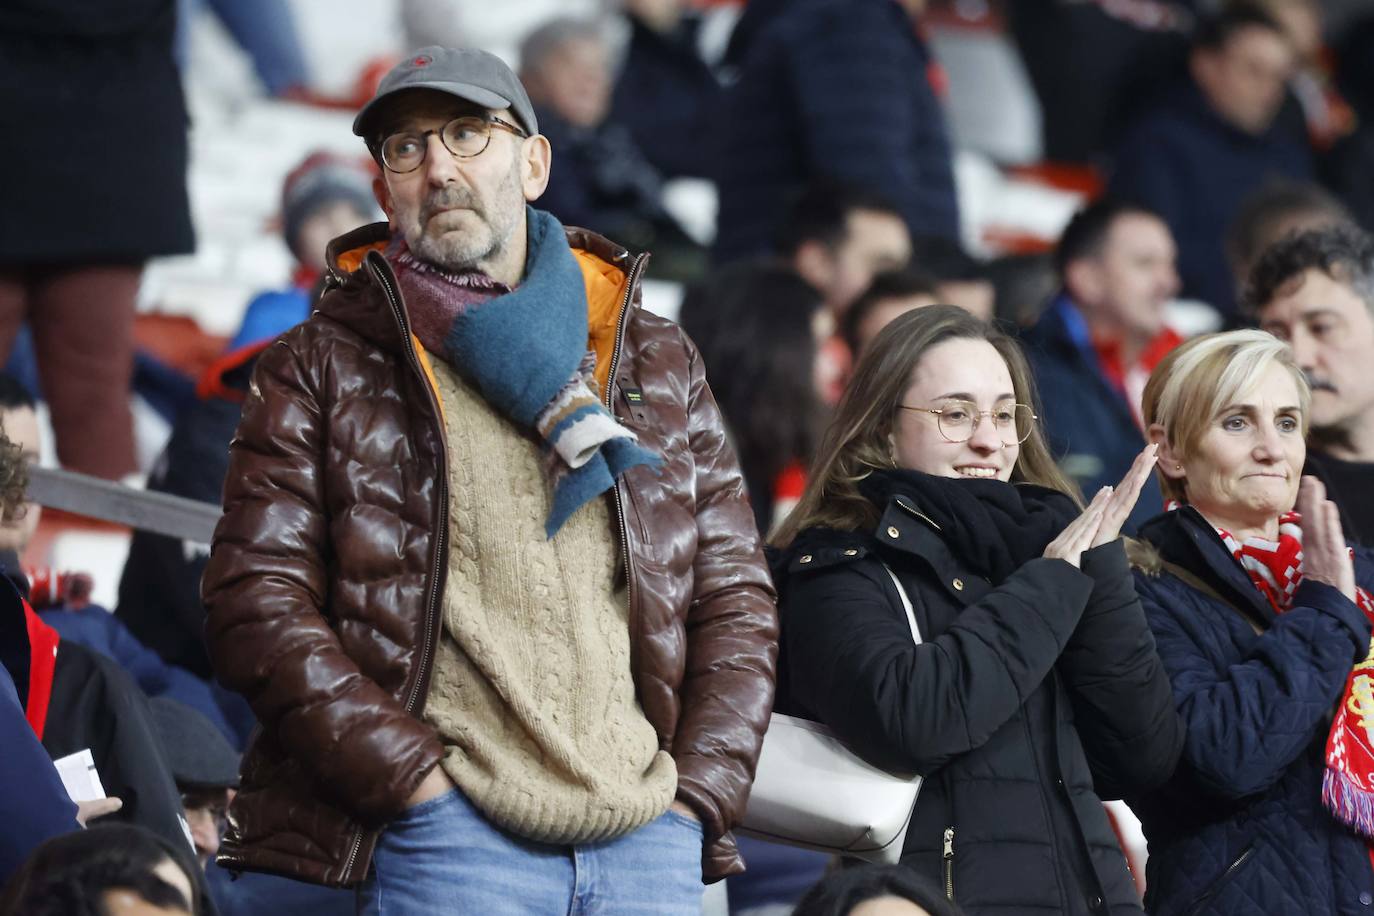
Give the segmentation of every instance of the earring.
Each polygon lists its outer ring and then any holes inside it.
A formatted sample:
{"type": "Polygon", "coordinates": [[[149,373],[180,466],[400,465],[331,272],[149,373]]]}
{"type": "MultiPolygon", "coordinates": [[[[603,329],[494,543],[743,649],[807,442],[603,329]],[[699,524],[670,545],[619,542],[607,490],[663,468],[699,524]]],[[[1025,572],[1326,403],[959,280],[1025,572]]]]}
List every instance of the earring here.
{"type": "Polygon", "coordinates": [[[1180,464],[1176,464],[1175,468],[1178,472],[1183,470],[1183,466],[1180,464]]]}
{"type": "Polygon", "coordinates": [[[891,454],[889,458],[891,465],[893,469],[899,469],[898,465],[895,458],[895,454],[891,454]]]}

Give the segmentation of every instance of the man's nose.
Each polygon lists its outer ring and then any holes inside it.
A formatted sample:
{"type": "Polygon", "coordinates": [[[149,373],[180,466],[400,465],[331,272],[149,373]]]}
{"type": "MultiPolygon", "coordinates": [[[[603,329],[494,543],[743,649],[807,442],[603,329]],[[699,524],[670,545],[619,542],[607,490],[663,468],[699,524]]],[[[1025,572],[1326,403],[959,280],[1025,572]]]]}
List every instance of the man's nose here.
{"type": "Polygon", "coordinates": [[[1300,327],[1294,329],[1289,338],[1289,343],[1297,366],[1305,372],[1311,372],[1315,367],[1317,352],[1317,346],[1311,335],[1304,329],[1300,327]]]}
{"type": "Polygon", "coordinates": [[[217,853],[221,840],[218,830],[213,820],[209,818],[202,818],[192,822],[192,835],[195,847],[199,853],[212,856],[217,853]]]}
{"type": "Polygon", "coordinates": [[[440,187],[455,179],[457,175],[457,160],[444,144],[438,133],[433,133],[425,138],[427,146],[423,167],[427,181],[436,187],[440,187]]]}
{"type": "Polygon", "coordinates": [[[1164,266],[1160,273],[1160,282],[1163,293],[1163,298],[1170,299],[1176,297],[1181,287],[1181,281],[1174,265],[1171,263],[1164,266]]]}

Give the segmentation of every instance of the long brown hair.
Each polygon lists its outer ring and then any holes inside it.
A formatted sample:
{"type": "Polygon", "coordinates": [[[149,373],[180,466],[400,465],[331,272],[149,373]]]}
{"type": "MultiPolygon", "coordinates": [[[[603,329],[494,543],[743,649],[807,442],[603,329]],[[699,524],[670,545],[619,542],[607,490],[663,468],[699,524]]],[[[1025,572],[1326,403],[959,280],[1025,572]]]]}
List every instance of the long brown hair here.
{"type": "MultiPolygon", "coordinates": [[[[927,306],[901,315],[882,330],[863,353],[810,469],[807,486],[798,504],[773,537],[774,545],[786,548],[802,530],[818,525],[844,530],[863,530],[876,524],[879,510],[859,492],[858,483],[876,470],[892,467],[890,439],[897,409],[923,356],[934,346],[953,339],[985,340],[997,350],[1007,365],[1017,401],[1038,409],[1031,372],[1018,344],[1000,330],[954,306],[927,306]]],[[[1011,480],[1036,484],[1062,491],[1081,504],[1077,489],[1055,464],[1038,425],[1034,423],[1029,435],[1021,445],[1011,480]]]]}

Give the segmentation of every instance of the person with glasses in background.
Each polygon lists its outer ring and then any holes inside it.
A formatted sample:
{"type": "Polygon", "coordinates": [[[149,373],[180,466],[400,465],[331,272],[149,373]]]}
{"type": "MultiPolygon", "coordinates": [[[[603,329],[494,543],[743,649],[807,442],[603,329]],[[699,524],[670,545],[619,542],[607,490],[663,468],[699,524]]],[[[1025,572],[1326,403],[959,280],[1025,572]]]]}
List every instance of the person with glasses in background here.
{"type": "Polygon", "coordinates": [[[740,471],[696,350],[676,325],[638,308],[645,256],[530,206],[546,189],[553,156],[523,85],[503,62],[485,51],[425,47],[391,70],[353,124],[382,169],[373,189],[388,219],[335,239],[317,311],[260,355],[231,450],[224,509],[203,580],[209,657],[221,682],[246,696],[262,726],[247,752],[218,861],[232,869],[273,872],[328,885],[360,887],[358,913],[512,912],[699,913],[704,883],[743,870],[730,830],[742,813],[772,702],[777,629],[774,597],[740,471]]]}
{"type": "Polygon", "coordinates": [[[773,543],[782,632],[777,709],[826,724],[857,754],[876,767],[925,776],[905,839],[900,863],[944,888],[945,896],[969,914],[1041,911],[1069,914],[1141,914],[1140,900],[1100,800],[1167,780],[1181,751],[1183,732],[1139,602],[1119,532],[1156,460],[1151,446],[1143,450],[1119,486],[1099,489],[1085,509],[1051,457],[1037,419],[1027,362],[1014,340],[954,306],[929,306],[897,317],[867,347],[813,464],[806,492],[773,543]],[[923,642],[914,644],[903,605],[908,599],[923,642]]]}

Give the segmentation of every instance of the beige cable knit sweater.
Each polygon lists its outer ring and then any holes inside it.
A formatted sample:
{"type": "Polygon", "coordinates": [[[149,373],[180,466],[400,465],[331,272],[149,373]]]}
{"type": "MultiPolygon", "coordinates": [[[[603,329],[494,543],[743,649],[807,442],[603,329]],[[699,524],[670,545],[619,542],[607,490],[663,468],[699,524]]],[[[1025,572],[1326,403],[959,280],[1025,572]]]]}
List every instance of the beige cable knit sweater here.
{"type": "Polygon", "coordinates": [[[435,358],[433,366],[444,411],[449,459],[450,544],[448,576],[443,602],[443,627],[426,707],[426,718],[439,730],[447,750],[442,766],[455,783],[494,823],[522,837],[549,843],[576,844],[615,838],[649,822],[667,809],[676,792],[676,767],[640,708],[631,675],[628,609],[620,551],[606,500],[594,500],[578,511],[551,541],[543,533],[550,500],[538,446],[501,416],[443,362],[435,358]]]}

